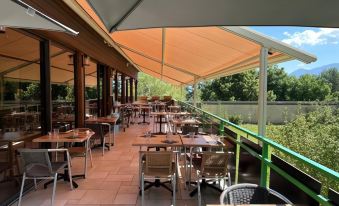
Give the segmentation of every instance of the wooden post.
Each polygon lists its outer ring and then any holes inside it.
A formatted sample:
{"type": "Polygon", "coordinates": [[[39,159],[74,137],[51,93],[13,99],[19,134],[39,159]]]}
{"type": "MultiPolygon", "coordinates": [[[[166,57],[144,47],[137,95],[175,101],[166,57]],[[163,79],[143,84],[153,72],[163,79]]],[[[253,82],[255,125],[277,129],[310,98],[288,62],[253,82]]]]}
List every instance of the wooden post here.
{"type": "Polygon", "coordinates": [[[124,104],[126,103],[126,97],[125,95],[126,93],[125,74],[121,74],[121,103],[124,104]]]}
{"type": "Polygon", "coordinates": [[[136,78],[135,80],[134,83],[135,81],[135,86],[134,90],[135,94],[134,99],[135,97],[135,101],[137,101],[137,96],[138,98],[137,91],[138,81],[136,78]]]}
{"type": "Polygon", "coordinates": [[[102,107],[100,99],[101,98],[100,91],[101,93],[100,83],[101,69],[101,65],[99,64],[97,64],[97,116],[101,116],[102,112],[102,107]]]}
{"type": "Polygon", "coordinates": [[[112,69],[108,67],[105,69],[107,70],[106,75],[107,73],[106,77],[107,85],[106,93],[107,97],[107,103],[106,105],[107,107],[106,111],[106,115],[110,115],[112,111],[113,102],[113,98],[111,93],[112,89],[112,83],[111,79],[112,75],[112,69]]]}
{"type": "Polygon", "coordinates": [[[116,72],[115,75],[114,79],[115,78],[114,82],[115,80],[114,93],[115,97],[115,101],[118,101],[118,72],[116,72]]]}
{"type": "Polygon", "coordinates": [[[74,81],[75,101],[75,127],[85,127],[85,70],[83,66],[82,54],[78,51],[74,53],[74,81]]]}
{"type": "Polygon", "coordinates": [[[134,101],[133,94],[133,78],[130,78],[130,83],[129,81],[130,85],[130,102],[132,103],[134,101]]]}
{"type": "Polygon", "coordinates": [[[50,41],[46,40],[42,40],[41,42],[40,40],[40,79],[41,101],[41,120],[42,134],[46,134],[50,131],[52,130],[52,115],[51,117],[52,111],[51,89],[51,82],[50,75],[51,77],[50,68],[50,41]]]}
{"type": "Polygon", "coordinates": [[[103,75],[102,80],[102,103],[103,101],[102,106],[102,115],[100,116],[106,116],[107,114],[107,100],[108,102],[107,95],[108,84],[107,79],[107,70],[108,70],[105,66],[101,65],[103,75]]]}
{"type": "Polygon", "coordinates": [[[126,87],[126,91],[125,89],[126,93],[126,103],[129,103],[129,83],[128,85],[129,79],[126,79],[125,81],[126,87]]]}

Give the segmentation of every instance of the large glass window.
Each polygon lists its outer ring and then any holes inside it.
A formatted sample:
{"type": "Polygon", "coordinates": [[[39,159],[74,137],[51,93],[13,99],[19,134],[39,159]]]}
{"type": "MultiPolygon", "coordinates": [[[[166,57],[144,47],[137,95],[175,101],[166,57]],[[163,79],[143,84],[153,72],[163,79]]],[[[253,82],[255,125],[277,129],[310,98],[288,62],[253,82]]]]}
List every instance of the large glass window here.
{"type": "Polygon", "coordinates": [[[98,100],[97,81],[97,64],[93,61],[89,59],[86,60],[85,69],[85,97],[86,103],[85,101],[86,111],[86,116],[98,116],[98,100]]]}
{"type": "Polygon", "coordinates": [[[25,146],[25,142],[30,140],[34,136],[40,134],[41,130],[40,111],[40,102],[41,98],[40,89],[39,41],[16,30],[6,28],[5,32],[0,34],[0,189],[1,193],[0,198],[0,205],[11,199],[14,195],[18,193],[19,189],[15,176],[19,174],[18,162],[15,156],[16,149],[25,146]]]}
{"type": "Polygon", "coordinates": [[[68,51],[62,47],[51,44],[51,85],[52,107],[52,128],[58,128],[61,130],[67,130],[72,128],[75,119],[74,114],[74,72],[73,57],[73,53],[68,51]]]}

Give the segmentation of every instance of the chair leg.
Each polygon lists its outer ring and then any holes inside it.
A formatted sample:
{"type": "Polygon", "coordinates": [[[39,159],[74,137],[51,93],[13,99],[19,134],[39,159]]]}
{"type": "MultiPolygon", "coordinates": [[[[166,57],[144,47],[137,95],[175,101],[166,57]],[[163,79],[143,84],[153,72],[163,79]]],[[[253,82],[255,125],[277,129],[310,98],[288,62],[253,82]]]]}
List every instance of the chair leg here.
{"type": "Polygon", "coordinates": [[[37,189],[37,182],[35,177],[34,179],[34,185],[36,191],[37,189]]]}
{"type": "Polygon", "coordinates": [[[54,178],[53,186],[52,197],[51,202],[51,206],[54,206],[54,201],[55,197],[56,187],[58,174],[59,173],[55,173],[54,178]]]}
{"type": "Polygon", "coordinates": [[[102,151],[102,156],[104,156],[105,148],[105,144],[106,144],[105,140],[105,136],[103,136],[103,140],[102,151]]]}
{"type": "Polygon", "coordinates": [[[71,162],[68,158],[68,171],[69,179],[71,190],[73,190],[73,184],[72,177],[71,166],[71,162]]]}
{"type": "Polygon", "coordinates": [[[21,187],[20,192],[18,204],[18,206],[21,206],[23,192],[26,176],[25,171],[23,174],[21,187]]]}
{"type": "Polygon", "coordinates": [[[89,148],[89,155],[90,159],[91,167],[93,167],[93,161],[91,148],[89,148]]]}
{"type": "Polygon", "coordinates": [[[176,173],[174,173],[172,178],[172,182],[173,186],[172,185],[173,189],[172,187],[173,192],[172,199],[172,205],[175,206],[176,204],[176,173]]]}
{"type": "MultiPolygon", "coordinates": [[[[57,163],[58,159],[58,152],[56,150],[55,155],[55,160],[57,163]]],[[[56,149],[60,148],[59,147],[59,143],[57,141],[56,145],[56,149]]]]}
{"type": "Polygon", "coordinates": [[[141,197],[142,195],[141,199],[142,197],[141,201],[141,205],[144,206],[144,173],[142,173],[141,176],[141,197]]]}
{"type": "Polygon", "coordinates": [[[200,180],[199,176],[197,181],[198,195],[198,205],[201,206],[201,191],[200,184],[200,180]]]}

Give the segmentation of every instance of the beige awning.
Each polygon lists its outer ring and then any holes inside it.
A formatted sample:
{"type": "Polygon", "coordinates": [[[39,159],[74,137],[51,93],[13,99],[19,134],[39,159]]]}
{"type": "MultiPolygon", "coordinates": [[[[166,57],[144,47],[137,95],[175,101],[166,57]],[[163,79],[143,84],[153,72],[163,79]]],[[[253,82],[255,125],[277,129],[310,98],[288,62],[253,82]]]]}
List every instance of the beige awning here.
{"type": "Polygon", "coordinates": [[[170,82],[176,84],[190,84],[196,81],[234,74],[258,67],[260,50],[261,46],[267,46],[270,50],[269,63],[274,64],[294,59],[298,59],[306,63],[312,62],[316,60],[314,56],[305,52],[296,49],[244,27],[197,27],[193,28],[177,28],[155,29],[134,30],[114,32],[111,36],[113,40],[121,49],[143,72],[170,82]]]}
{"type": "Polygon", "coordinates": [[[168,82],[176,85],[187,84],[192,84],[195,80],[198,81],[237,73],[256,68],[259,66],[259,58],[260,48],[263,46],[269,49],[270,53],[269,58],[269,63],[273,64],[296,59],[306,63],[316,61],[316,57],[304,51],[299,50],[281,42],[254,31],[246,27],[199,27],[177,28],[160,28],[118,31],[111,33],[107,30],[104,24],[86,1],[87,0],[78,0],[72,3],[65,1],[76,13],[93,27],[104,39],[108,44],[114,47],[119,51],[141,71],[168,82]]]}

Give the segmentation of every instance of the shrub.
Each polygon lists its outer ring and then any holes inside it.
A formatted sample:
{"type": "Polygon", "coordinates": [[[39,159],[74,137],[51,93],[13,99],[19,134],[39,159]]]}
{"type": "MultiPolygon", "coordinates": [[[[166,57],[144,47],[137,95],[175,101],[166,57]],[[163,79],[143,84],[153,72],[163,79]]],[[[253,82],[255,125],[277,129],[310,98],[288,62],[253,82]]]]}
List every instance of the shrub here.
{"type": "MultiPolygon", "coordinates": [[[[339,171],[339,163],[338,159],[339,155],[339,109],[332,109],[328,106],[317,106],[316,110],[310,113],[297,115],[296,119],[281,127],[274,128],[269,132],[268,136],[272,137],[275,141],[331,169],[335,171],[339,171]]],[[[330,187],[338,191],[339,187],[339,182],[333,181],[332,182],[322,174],[312,169],[308,166],[300,162],[293,159],[286,155],[278,153],[275,150],[274,152],[299,168],[322,182],[324,186],[322,192],[326,193],[327,188],[330,187]]]]}
{"type": "Polygon", "coordinates": [[[233,123],[238,125],[242,124],[243,120],[242,121],[241,115],[232,115],[230,116],[229,116],[228,120],[233,123]]]}

